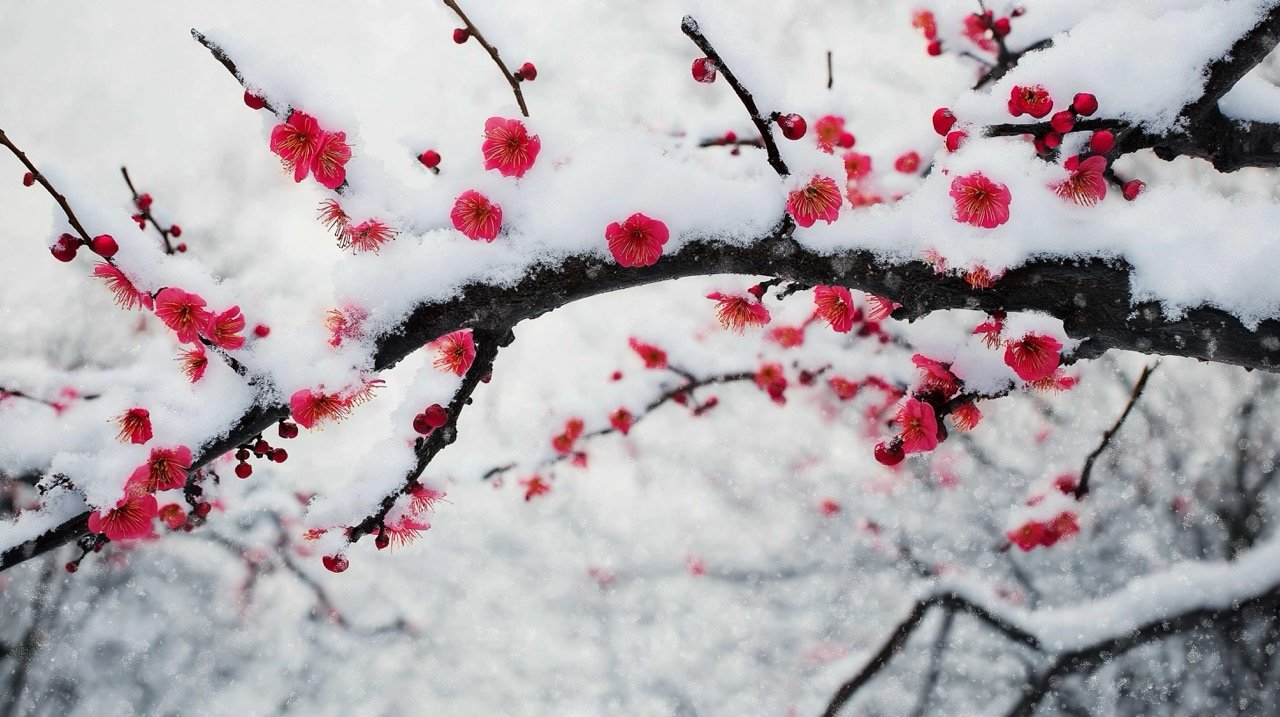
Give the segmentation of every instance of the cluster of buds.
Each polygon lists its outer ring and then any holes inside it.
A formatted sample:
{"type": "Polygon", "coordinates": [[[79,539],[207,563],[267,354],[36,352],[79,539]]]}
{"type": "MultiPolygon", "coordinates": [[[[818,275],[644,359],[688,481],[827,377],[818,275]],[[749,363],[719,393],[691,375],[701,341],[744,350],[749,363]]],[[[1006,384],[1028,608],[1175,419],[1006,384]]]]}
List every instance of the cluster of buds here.
{"type": "Polygon", "coordinates": [[[435,430],[442,427],[447,423],[448,417],[446,409],[438,404],[432,404],[414,417],[412,423],[414,431],[424,436],[429,435],[435,430]]]}
{"type": "MultiPolygon", "coordinates": [[[[253,472],[253,468],[249,461],[251,457],[261,459],[265,458],[277,463],[284,463],[288,457],[286,449],[273,447],[260,435],[251,443],[242,444],[235,453],[237,464],[234,470],[238,478],[245,479],[251,476],[253,472]]],[[[297,424],[287,421],[281,421],[278,426],[278,433],[281,438],[290,439],[297,436],[299,430],[297,424]]]]}

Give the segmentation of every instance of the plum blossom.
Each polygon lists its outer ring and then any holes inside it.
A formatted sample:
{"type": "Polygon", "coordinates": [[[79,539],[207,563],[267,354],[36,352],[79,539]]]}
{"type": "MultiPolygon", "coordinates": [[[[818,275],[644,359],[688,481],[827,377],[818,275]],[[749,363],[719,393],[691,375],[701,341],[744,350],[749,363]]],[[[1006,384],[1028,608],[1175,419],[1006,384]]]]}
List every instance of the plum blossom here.
{"type": "Polygon", "coordinates": [[[754,296],[746,295],[725,294],[720,292],[714,292],[705,296],[718,302],[716,307],[717,315],[722,327],[742,334],[748,326],[761,326],[769,322],[770,316],[768,309],[758,300],[754,296]]]}
{"type": "Polygon", "coordinates": [[[950,193],[955,202],[954,216],[957,221],[984,228],[994,228],[1008,221],[1010,214],[1011,193],[1005,185],[992,181],[980,172],[975,172],[968,175],[957,177],[952,181],[950,193]]]}
{"type": "Polygon", "coordinates": [[[832,329],[841,333],[849,332],[859,317],[860,312],[853,304],[852,296],[850,291],[847,287],[821,285],[814,288],[814,299],[817,315],[829,323],[832,329]]]}
{"type": "Polygon", "coordinates": [[[147,462],[136,470],[131,478],[131,482],[136,480],[141,487],[150,492],[180,488],[184,485],[193,460],[192,452],[186,445],[168,448],[153,448],[147,462]]]}
{"type": "Polygon", "coordinates": [[[905,453],[932,451],[938,445],[938,430],[936,413],[931,405],[915,398],[907,398],[893,420],[901,428],[902,448],[905,453]]]}
{"type": "Polygon", "coordinates": [[[155,313],[162,322],[177,333],[178,340],[183,343],[197,343],[199,336],[199,332],[206,327],[211,318],[211,313],[205,308],[206,302],[199,296],[176,288],[170,287],[160,290],[155,299],[155,313]]]}
{"type": "Polygon", "coordinates": [[[351,403],[340,394],[325,392],[321,390],[301,389],[293,394],[290,399],[291,412],[295,421],[304,428],[310,428],[322,422],[340,420],[350,415],[351,403]]]}
{"type": "Polygon", "coordinates": [[[786,205],[786,209],[800,227],[811,227],[819,218],[829,224],[836,220],[843,200],[840,190],[834,179],[815,174],[811,181],[803,187],[790,193],[786,205]]]}
{"type": "Polygon", "coordinates": [[[1106,169],[1106,159],[1098,155],[1092,155],[1075,165],[1068,178],[1052,186],[1057,195],[1083,206],[1091,206],[1105,198],[1107,191],[1107,183],[1103,173],[1106,169]]]}
{"type": "Polygon", "coordinates": [[[1062,345],[1058,340],[1048,335],[1029,333],[1019,339],[1007,343],[1003,361],[1023,380],[1033,382],[1052,376],[1059,365],[1062,345]]]}
{"type": "Polygon", "coordinates": [[[192,384],[202,379],[208,365],[207,355],[202,345],[197,344],[194,348],[181,352],[177,358],[182,372],[192,384]]]}
{"type": "Polygon", "coordinates": [[[496,238],[502,223],[502,211],[499,205],[493,203],[484,195],[474,190],[466,190],[456,200],[450,215],[454,227],[470,239],[491,242],[496,238]]]}
{"type": "Polygon", "coordinates": [[[667,353],[658,347],[644,342],[632,336],[629,340],[629,347],[639,355],[644,362],[646,368],[651,369],[663,369],[667,367],[667,353]]]}
{"type": "Polygon", "coordinates": [[[526,126],[520,120],[491,117],[485,123],[485,139],[482,145],[485,170],[496,169],[504,176],[522,177],[533,165],[540,150],[540,141],[537,135],[529,135],[526,126]]]}
{"type": "Polygon", "coordinates": [[[104,280],[109,290],[113,294],[116,304],[125,309],[130,310],[136,307],[153,308],[153,298],[148,294],[138,289],[118,267],[105,262],[100,262],[94,266],[93,275],[104,280]]]}
{"type": "Polygon", "coordinates": [[[466,374],[476,357],[476,350],[472,330],[455,330],[428,343],[427,347],[435,351],[436,355],[432,364],[436,369],[451,372],[460,377],[466,374]]]}
{"type": "Polygon", "coordinates": [[[88,519],[88,528],[92,533],[106,535],[109,540],[116,541],[139,539],[149,537],[152,533],[152,519],[158,514],[159,508],[155,496],[144,492],[132,492],[123,498],[111,509],[91,512],[88,519]]]}
{"type": "Polygon", "coordinates": [[[345,165],[352,156],[351,150],[345,139],[345,132],[323,132],[315,146],[311,164],[311,171],[317,181],[328,189],[335,189],[345,182],[345,165]]]}
{"type": "Polygon", "coordinates": [[[850,151],[843,154],[843,159],[847,178],[849,182],[854,182],[868,175],[872,171],[873,165],[873,161],[870,155],[850,151]]]}
{"type": "Polygon", "coordinates": [[[136,407],[128,410],[115,420],[120,427],[118,437],[120,441],[139,445],[144,444],[152,438],[153,434],[149,411],[144,408],[136,407]]]}
{"type": "Polygon", "coordinates": [[[325,134],[314,117],[297,110],[293,110],[287,121],[273,128],[270,139],[270,150],[278,155],[286,168],[292,170],[296,182],[301,182],[311,172],[313,160],[325,134]]]}
{"type": "Polygon", "coordinates": [[[1053,104],[1052,99],[1047,90],[1039,84],[1028,86],[1014,86],[1011,90],[1008,109],[1012,116],[1017,117],[1025,113],[1036,119],[1042,119],[1052,111],[1053,104]]]}
{"type": "Polygon", "coordinates": [[[210,314],[204,327],[203,332],[210,342],[223,349],[232,350],[238,349],[244,346],[246,339],[241,333],[245,329],[246,322],[238,306],[234,306],[219,314],[210,314]]]}
{"type": "Polygon", "coordinates": [[[621,223],[613,222],[606,227],[605,235],[610,251],[618,264],[624,267],[642,267],[654,264],[662,254],[662,247],[669,239],[669,231],[664,222],[649,217],[641,213],[635,213],[621,223]]]}

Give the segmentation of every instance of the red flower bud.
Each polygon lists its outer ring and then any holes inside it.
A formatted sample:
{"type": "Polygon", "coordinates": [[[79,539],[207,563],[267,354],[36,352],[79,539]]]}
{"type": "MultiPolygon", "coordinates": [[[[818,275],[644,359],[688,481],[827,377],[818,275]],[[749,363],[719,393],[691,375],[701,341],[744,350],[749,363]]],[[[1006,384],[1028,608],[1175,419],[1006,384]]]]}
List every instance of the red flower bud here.
{"type": "Polygon", "coordinates": [[[940,107],[933,113],[932,120],[933,128],[938,135],[945,136],[950,132],[956,121],[955,115],[946,107],[940,107]]]}
{"type": "Polygon", "coordinates": [[[700,83],[710,83],[714,82],[717,76],[717,68],[714,60],[708,57],[702,57],[694,60],[691,69],[693,78],[700,83]]]}
{"type": "Polygon", "coordinates": [[[1081,116],[1091,116],[1098,110],[1098,103],[1096,98],[1093,94],[1087,93],[1079,93],[1074,96],[1072,104],[1072,109],[1081,116]]]}

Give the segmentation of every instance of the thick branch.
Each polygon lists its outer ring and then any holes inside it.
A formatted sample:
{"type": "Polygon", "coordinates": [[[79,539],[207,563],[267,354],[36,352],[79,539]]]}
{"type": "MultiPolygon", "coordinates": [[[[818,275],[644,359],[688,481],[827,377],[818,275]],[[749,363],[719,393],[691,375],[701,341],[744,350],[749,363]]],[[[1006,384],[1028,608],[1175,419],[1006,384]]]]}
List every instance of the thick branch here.
{"type": "MultiPolygon", "coordinates": [[[[803,283],[841,285],[892,298],[904,305],[894,313],[898,319],[915,319],[936,311],[952,309],[1040,311],[1060,318],[1072,338],[1086,339],[1075,356],[1093,359],[1111,348],[1178,356],[1280,372],[1280,320],[1267,319],[1252,331],[1230,314],[1217,308],[1197,307],[1176,318],[1165,317],[1156,301],[1134,304],[1129,290],[1131,269],[1124,262],[1041,260],[1007,272],[994,287],[975,292],[962,278],[937,274],[925,263],[885,264],[870,252],[858,251],[827,255],[815,253],[787,236],[780,227],[750,243],[729,245],[715,240],[695,240],[648,268],[625,268],[596,255],[570,257],[557,264],[534,268],[522,281],[510,286],[468,285],[450,300],[418,306],[397,328],[377,340],[373,369],[386,370],[430,340],[460,326],[507,327],[593,295],[684,277],[731,274],[775,276],[803,283]]],[[[222,438],[201,449],[196,468],[242,443],[289,415],[288,406],[264,403],[246,415],[222,438]]],[[[83,535],[87,513],[38,538],[0,553],[0,571],[83,535]]]]}

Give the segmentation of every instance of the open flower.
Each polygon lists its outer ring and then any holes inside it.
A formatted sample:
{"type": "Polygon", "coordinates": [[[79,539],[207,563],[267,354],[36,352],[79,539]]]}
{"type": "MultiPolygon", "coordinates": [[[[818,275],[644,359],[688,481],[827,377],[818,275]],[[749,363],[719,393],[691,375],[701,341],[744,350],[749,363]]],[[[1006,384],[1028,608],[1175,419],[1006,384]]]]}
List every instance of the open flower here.
{"type": "Polygon", "coordinates": [[[821,285],[814,288],[814,298],[817,315],[828,322],[835,331],[843,333],[849,332],[859,317],[859,311],[854,307],[850,290],[846,287],[821,285]]]}
{"type": "Polygon", "coordinates": [[[871,172],[873,167],[872,156],[851,151],[844,153],[843,157],[847,178],[850,182],[854,182],[866,176],[871,172]]]}
{"type": "Polygon", "coordinates": [[[352,155],[350,147],[345,140],[345,132],[322,132],[314,147],[310,168],[316,180],[326,188],[335,189],[345,182],[345,165],[350,159],[352,155]]]}
{"type": "Polygon", "coordinates": [[[438,369],[451,372],[458,376],[464,376],[471,366],[476,356],[476,351],[472,331],[468,329],[453,331],[428,343],[427,347],[435,351],[436,355],[432,366],[438,369]]]}
{"type": "Polygon", "coordinates": [[[845,118],[834,115],[827,115],[817,119],[814,124],[815,139],[819,148],[829,154],[834,153],[834,149],[840,143],[842,136],[846,134],[844,129],[845,118]]]}
{"type": "Polygon", "coordinates": [[[482,145],[485,170],[496,169],[504,176],[522,177],[525,172],[532,167],[540,150],[540,141],[537,135],[529,135],[526,126],[520,120],[491,117],[485,123],[485,139],[482,145]]]}
{"type": "Polygon", "coordinates": [[[902,447],[905,453],[932,451],[938,444],[937,418],[933,407],[929,404],[914,398],[908,398],[895,416],[894,421],[901,429],[902,447]]]}
{"type": "Polygon", "coordinates": [[[290,399],[291,412],[294,419],[301,426],[308,429],[321,422],[341,420],[350,414],[351,404],[341,394],[325,392],[321,390],[301,389],[293,394],[290,399]]]}
{"type": "Polygon", "coordinates": [[[353,226],[347,224],[339,237],[339,247],[344,248],[350,248],[355,252],[372,251],[377,253],[381,246],[392,240],[398,235],[398,231],[378,219],[370,219],[353,226]]]}
{"type": "Polygon", "coordinates": [[[136,470],[130,480],[149,492],[180,488],[184,486],[193,460],[192,451],[184,445],[170,448],[153,448],[147,462],[136,470]]]}
{"type": "Polygon", "coordinates": [[[959,379],[950,371],[950,364],[943,363],[920,354],[914,354],[911,361],[920,370],[922,375],[920,386],[926,390],[936,390],[949,397],[959,389],[959,379]]]}
{"type": "Polygon", "coordinates": [[[200,296],[172,287],[161,290],[156,296],[154,311],[164,324],[175,331],[180,342],[187,343],[196,343],[200,332],[209,322],[212,314],[205,308],[206,303],[200,296]]]}
{"type": "Polygon", "coordinates": [[[493,203],[484,195],[474,190],[466,190],[456,200],[450,215],[454,227],[470,239],[491,242],[496,238],[502,223],[502,211],[499,205],[493,203]]]}
{"type": "Polygon", "coordinates": [[[152,438],[153,434],[149,411],[144,408],[136,407],[128,410],[115,420],[121,428],[117,437],[120,441],[139,445],[144,444],[152,438]]]}
{"type": "Polygon", "coordinates": [[[717,317],[724,328],[741,333],[749,326],[760,326],[766,324],[771,319],[767,308],[753,296],[745,295],[724,294],[719,292],[713,292],[705,297],[717,301],[717,317]]]}
{"type": "Polygon", "coordinates": [[[1028,333],[1020,339],[1008,342],[1004,356],[1004,361],[1024,381],[1034,382],[1051,376],[1059,366],[1062,344],[1056,339],[1048,335],[1028,333]]]}
{"type": "Polygon", "coordinates": [[[94,266],[93,276],[104,279],[108,289],[112,292],[116,304],[127,310],[137,307],[153,308],[153,300],[150,295],[137,289],[134,285],[118,267],[102,261],[94,266]]]}
{"type": "Polygon", "coordinates": [[[320,127],[315,118],[298,110],[293,110],[287,121],[274,127],[271,133],[270,144],[271,151],[279,156],[286,168],[294,171],[295,182],[300,182],[307,177],[312,168],[313,161],[326,133],[320,127]]]}
{"type": "Polygon", "coordinates": [[[954,218],[958,221],[985,228],[994,228],[1008,221],[1010,213],[1011,194],[1005,185],[992,181],[979,171],[971,174],[955,178],[951,185],[950,194],[955,202],[954,218]]]}
{"type": "Polygon", "coordinates": [[[1083,206],[1091,206],[1105,198],[1107,191],[1107,183],[1103,173],[1106,169],[1106,159],[1099,155],[1092,155],[1077,164],[1066,179],[1051,187],[1061,197],[1083,206]]]}
{"type": "Polygon", "coordinates": [[[238,349],[244,346],[246,339],[239,333],[244,330],[246,322],[238,306],[234,306],[219,314],[210,314],[203,331],[206,337],[215,345],[223,349],[232,350],[238,349]]]}
{"type": "Polygon", "coordinates": [[[801,227],[811,227],[817,220],[821,219],[830,224],[836,220],[843,200],[840,190],[834,179],[818,175],[814,175],[810,182],[802,188],[790,193],[786,205],[786,209],[801,227]]]}
{"type": "Polygon", "coordinates": [[[654,264],[662,254],[662,248],[669,238],[669,230],[663,222],[649,217],[641,213],[635,213],[621,223],[615,222],[609,224],[604,232],[610,250],[618,264],[624,267],[642,267],[654,264]]]}
{"type": "Polygon", "coordinates": [[[139,539],[150,536],[152,532],[152,519],[158,514],[159,508],[155,496],[142,492],[134,492],[117,502],[115,507],[105,511],[100,510],[90,513],[88,520],[88,528],[92,533],[105,535],[112,541],[139,539]]]}
{"type": "Polygon", "coordinates": [[[1045,117],[1052,111],[1053,105],[1052,99],[1047,90],[1039,84],[1028,86],[1014,86],[1011,90],[1008,110],[1012,116],[1017,117],[1025,113],[1035,118],[1040,119],[1045,117]]]}
{"type": "Polygon", "coordinates": [[[190,382],[195,383],[201,380],[208,366],[208,358],[202,345],[197,344],[194,348],[182,351],[177,358],[180,368],[190,382]]]}

